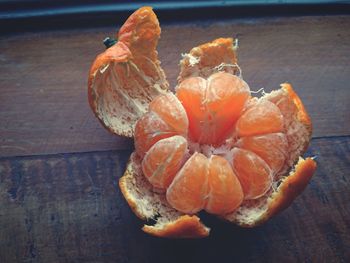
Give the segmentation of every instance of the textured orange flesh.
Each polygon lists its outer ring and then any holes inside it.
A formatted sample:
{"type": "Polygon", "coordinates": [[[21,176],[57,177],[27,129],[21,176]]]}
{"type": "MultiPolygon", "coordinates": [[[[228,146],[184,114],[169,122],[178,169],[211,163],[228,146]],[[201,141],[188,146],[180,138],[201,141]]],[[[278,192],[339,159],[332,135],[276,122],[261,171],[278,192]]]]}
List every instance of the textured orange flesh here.
{"type": "Polygon", "coordinates": [[[287,156],[288,142],[285,134],[281,133],[270,133],[272,134],[261,135],[248,137],[244,137],[239,140],[236,145],[241,148],[253,152],[263,159],[271,168],[275,173],[279,172],[285,163],[287,156]]]}
{"type": "Polygon", "coordinates": [[[199,77],[193,77],[185,80],[177,87],[177,96],[183,105],[189,117],[190,123],[189,127],[191,139],[196,142],[207,144],[218,145],[222,143],[238,118],[250,94],[248,85],[241,79],[231,74],[220,72],[212,75],[206,80],[199,77]]]}
{"type": "Polygon", "coordinates": [[[185,164],[179,172],[167,190],[166,197],[171,206],[178,210],[189,214],[193,214],[201,210],[204,206],[206,202],[206,196],[208,192],[208,162],[207,157],[200,153],[194,153],[191,157],[185,164]]]}
{"type": "Polygon", "coordinates": [[[214,214],[226,214],[235,210],[243,202],[243,191],[240,183],[233,171],[228,161],[222,157],[215,155],[208,158],[199,153],[195,153],[184,166],[180,172],[176,176],[173,182],[168,189],[166,197],[168,201],[173,207],[182,212],[192,214],[204,209],[208,212],[214,214]]]}
{"type": "Polygon", "coordinates": [[[221,215],[229,213],[233,211],[238,207],[239,207],[243,200],[243,193],[242,188],[240,183],[227,160],[220,156],[212,155],[209,160],[208,188],[209,190],[208,195],[208,199],[205,208],[206,211],[213,214],[217,214],[221,215]]]}
{"type": "Polygon", "coordinates": [[[242,187],[244,194],[244,199],[255,199],[265,194],[271,186],[272,182],[272,177],[271,170],[268,166],[260,157],[253,153],[249,151],[241,149],[236,148],[232,150],[233,152],[233,157],[232,161],[233,169],[237,175],[242,187]]]}
{"type": "Polygon", "coordinates": [[[236,126],[237,135],[240,137],[258,135],[270,133],[282,132],[284,125],[283,120],[283,116],[277,106],[271,102],[263,100],[247,110],[242,115],[238,120],[236,126]]]}
{"type": "Polygon", "coordinates": [[[136,123],[135,132],[135,148],[137,152],[140,156],[144,156],[149,149],[158,141],[162,139],[177,135],[176,131],[175,131],[157,115],[152,112],[148,112],[140,118],[140,120],[136,123]]]}
{"type": "Polygon", "coordinates": [[[188,124],[188,120],[185,111],[180,103],[172,93],[168,93],[164,95],[160,95],[153,100],[150,105],[150,111],[143,115],[136,124],[135,129],[135,146],[137,153],[143,157],[153,144],[162,139],[171,137],[175,135],[180,135],[187,136],[188,124]]]}
{"type": "Polygon", "coordinates": [[[174,136],[169,138],[163,139],[157,142],[152,146],[143,159],[142,164],[142,170],[144,174],[150,183],[159,190],[165,191],[173,180],[174,177],[181,167],[187,148],[187,142],[185,138],[181,136],[174,136]]]}
{"type": "Polygon", "coordinates": [[[150,111],[154,112],[166,123],[175,131],[179,134],[186,134],[188,129],[188,125],[189,125],[185,110],[175,95],[169,92],[165,95],[160,95],[150,103],[149,107],[150,111]]]}

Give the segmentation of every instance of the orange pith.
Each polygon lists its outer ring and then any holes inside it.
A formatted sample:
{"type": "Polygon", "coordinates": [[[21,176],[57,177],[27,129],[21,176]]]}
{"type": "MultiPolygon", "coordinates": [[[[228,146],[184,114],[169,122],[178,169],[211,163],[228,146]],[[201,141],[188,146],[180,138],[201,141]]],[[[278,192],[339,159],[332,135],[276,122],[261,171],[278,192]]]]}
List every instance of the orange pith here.
{"type": "Polygon", "coordinates": [[[278,105],[263,98],[259,99],[251,97],[249,87],[243,80],[236,76],[225,72],[219,72],[213,74],[206,79],[199,77],[191,77],[184,80],[179,84],[176,90],[176,95],[169,93],[157,97],[150,103],[148,112],[137,122],[135,132],[135,142],[136,152],[143,158],[142,167],[144,175],[154,188],[162,192],[166,192],[166,198],[170,205],[177,210],[189,214],[193,214],[201,210],[205,210],[210,213],[222,215],[232,212],[239,207],[244,200],[256,199],[262,196],[271,189],[274,176],[279,173],[284,166],[288,155],[288,140],[284,133],[285,121],[278,105]],[[214,149],[219,147],[224,148],[221,152],[214,149]],[[192,145],[201,146],[196,148],[192,145]]]}

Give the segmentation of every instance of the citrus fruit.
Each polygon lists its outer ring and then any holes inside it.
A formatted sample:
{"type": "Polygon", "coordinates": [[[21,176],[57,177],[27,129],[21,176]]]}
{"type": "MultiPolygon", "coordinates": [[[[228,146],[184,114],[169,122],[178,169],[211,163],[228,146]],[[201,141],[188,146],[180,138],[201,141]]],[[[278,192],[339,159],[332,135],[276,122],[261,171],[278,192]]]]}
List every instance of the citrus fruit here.
{"type": "Polygon", "coordinates": [[[256,98],[241,76],[241,68],[237,65],[235,41],[230,38],[220,38],[192,49],[180,62],[180,72],[174,94],[169,88],[157,57],[156,47],[160,33],[159,23],[151,8],[143,7],[130,16],[120,30],[118,42],[97,57],[91,68],[88,81],[89,101],[93,111],[107,129],[116,134],[134,137],[135,151],[131,156],[124,175],[119,181],[120,189],[135,214],[143,219],[155,219],[155,225],[145,225],[143,230],[150,234],[163,237],[203,237],[209,235],[209,230],[200,220],[197,213],[203,210],[241,226],[252,227],[260,224],[287,207],[304,189],[316,169],[316,162],[311,158],[302,159],[301,155],[305,152],[310,140],[312,131],[311,121],[300,99],[290,84],[283,83],[280,89],[256,98]]]}

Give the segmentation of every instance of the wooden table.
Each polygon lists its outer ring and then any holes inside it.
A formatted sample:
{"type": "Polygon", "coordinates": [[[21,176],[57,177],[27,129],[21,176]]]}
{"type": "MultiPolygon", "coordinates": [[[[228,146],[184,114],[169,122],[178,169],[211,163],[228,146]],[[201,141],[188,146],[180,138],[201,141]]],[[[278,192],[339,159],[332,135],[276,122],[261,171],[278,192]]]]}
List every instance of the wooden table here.
{"type": "Polygon", "coordinates": [[[174,86],[179,70],[177,66],[181,53],[187,51],[193,46],[221,37],[238,36],[240,41],[239,58],[245,79],[253,90],[263,89],[269,91],[285,81],[291,82],[306,105],[314,124],[313,140],[306,156],[316,156],[318,167],[316,174],[303,194],[285,211],[262,226],[254,229],[241,229],[204,214],[202,219],[213,228],[210,237],[202,240],[165,240],[146,235],[140,229],[142,223],[131,211],[123,198],[117,185],[133,147],[133,141],[109,134],[94,117],[87,103],[87,73],[95,56],[104,49],[102,42],[105,36],[114,34],[117,28],[107,27],[20,33],[0,36],[0,262],[350,262],[350,16],[332,16],[322,16],[251,18],[218,21],[171,23],[163,26],[159,54],[170,83],[174,86]]]}

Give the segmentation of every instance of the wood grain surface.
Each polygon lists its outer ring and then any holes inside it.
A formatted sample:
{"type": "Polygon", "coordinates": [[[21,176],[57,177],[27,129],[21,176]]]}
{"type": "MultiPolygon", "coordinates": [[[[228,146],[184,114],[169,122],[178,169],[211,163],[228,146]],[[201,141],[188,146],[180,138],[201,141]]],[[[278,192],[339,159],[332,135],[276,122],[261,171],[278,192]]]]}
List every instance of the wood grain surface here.
{"type": "Polygon", "coordinates": [[[350,197],[349,193],[350,137],[338,137],[340,138],[314,139],[310,149],[306,155],[317,157],[318,171],[303,194],[286,210],[262,226],[254,229],[241,229],[204,214],[200,217],[212,228],[211,237],[201,240],[167,240],[151,237],[141,231],[142,222],[133,214],[123,198],[117,185],[118,178],[122,175],[130,151],[115,151],[53,155],[47,156],[1,158],[0,163],[0,199],[0,254],[2,262],[349,262],[350,258],[350,197]]]}
{"type": "Polygon", "coordinates": [[[114,35],[118,27],[112,27],[20,33],[0,36],[0,262],[225,262],[350,262],[350,88],[350,16],[318,16],[238,19],[192,23],[175,23],[162,25],[162,37],[159,43],[159,55],[170,82],[174,88],[179,70],[177,65],[182,53],[197,45],[219,37],[235,36],[239,38],[239,59],[245,79],[253,90],[264,88],[267,92],[286,81],[292,83],[308,109],[314,124],[313,140],[306,156],[316,156],[318,168],[309,185],[303,193],[288,209],[260,227],[253,229],[238,228],[205,214],[201,214],[202,220],[212,228],[211,237],[200,240],[167,240],[151,237],[141,232],[142,223],[131,211],[123,198],[117,185],[133,147],[133,141],[109,134],[94,117],[87,102],[87,74],[94,57],[104,49],[102,41],[106,35],[114,35]]]}
{"type": "MultiPolygon", "coordinates": [[[[105,28],[20,34],[0,37],[0,89],[0,156],[11,156],[91,151],[132,148],[132,141],[112,135],[105,131],[93,115],[87,103],[87,75],[91,64],[96,55],[104,50],[102,42],[106,35],[113,36],[117,28],[105,28]]],[[[190,50],[193,46],[210,41],[216,38],[235,36],[240,39],[239,59],[243,72],[243,76],[254,91],[263,88],[267,91],[278,88],[279,84],[286,81],[292,83],[304,102],[313,120],[315,137],[349,135],[350,131],[350,89],[346,88],[349,82],[350,70],[350,16],[306,17],[241,19],[218,22],[209,21],[196,24],[172,24],[163,26],[161,39],[159,43],[159,55],[172,87],[176,86],[176,79],[179,71],[178,64],[182,53],[190,50]]]]}

